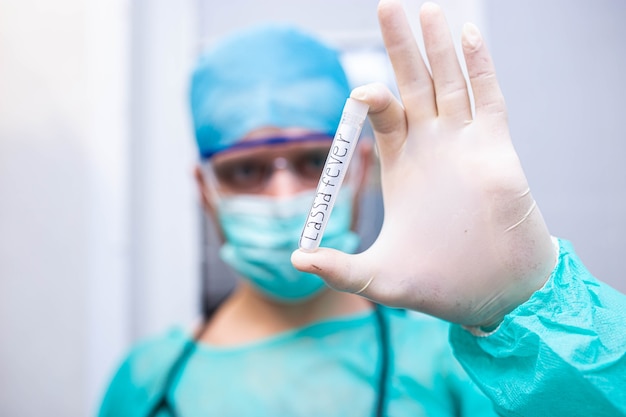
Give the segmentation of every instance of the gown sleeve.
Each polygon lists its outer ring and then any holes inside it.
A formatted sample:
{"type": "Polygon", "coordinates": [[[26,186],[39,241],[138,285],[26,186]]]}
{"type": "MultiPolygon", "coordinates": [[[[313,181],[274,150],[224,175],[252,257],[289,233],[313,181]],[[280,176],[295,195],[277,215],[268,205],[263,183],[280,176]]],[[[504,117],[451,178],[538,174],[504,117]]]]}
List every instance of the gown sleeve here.
{"type": "Polygon", "coordinates": [[[561,240],[558,263],[545,286],[524,303],[508,315],[494,332],[477,336],[458,325],[452,326],[450,336],[455,355],[470,376],[493,403],[497,412],[503,416],[563,416],[574,415],[604,417],[626,416],[626,296],[594,278],[582,264],[569,242],[561,240]]]}

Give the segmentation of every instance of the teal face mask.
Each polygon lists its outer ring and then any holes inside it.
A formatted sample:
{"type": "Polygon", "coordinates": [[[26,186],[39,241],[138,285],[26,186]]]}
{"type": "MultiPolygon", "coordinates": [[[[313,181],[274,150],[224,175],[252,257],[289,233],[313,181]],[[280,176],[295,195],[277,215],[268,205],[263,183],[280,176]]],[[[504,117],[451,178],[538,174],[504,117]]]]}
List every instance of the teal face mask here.
{"type": "MultiPolygon", "coordinates": [[[[298,271],[292,265],[290,259],[292,252],[297,249],[301,231],[314,197],[314,191],[288,198],[274,198],[262,196],[243,195],[232,197],[220,198],[218,205],[218,217],[226,239],[220,251],[221,258],[244,278],[248,280],[265,295],[275,300],[286,302],[297,302],[311,297],[326,287],[324,281],[316,275],[298,271]]],[[[338,197],[322,241],[322,245],[351,253],[355,251],[359,243],[359,236],[350,230],[352,211],[352,194],[348,188],[344,187],[338,197]]]]}

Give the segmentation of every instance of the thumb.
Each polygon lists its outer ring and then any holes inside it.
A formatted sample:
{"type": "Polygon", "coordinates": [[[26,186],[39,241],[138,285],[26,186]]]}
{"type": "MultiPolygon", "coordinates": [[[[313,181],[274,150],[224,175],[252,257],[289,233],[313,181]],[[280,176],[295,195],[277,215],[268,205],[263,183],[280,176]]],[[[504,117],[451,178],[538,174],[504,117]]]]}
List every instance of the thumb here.
{"type": "Polygon", "coordinates": [[[363,292],[372,280],[368,273],[370,268],[362,254],[349,254],[330,248],[320,248],[313,252],[305,252],[299,249],[293,252],[291,257],[291,261],[294,267],[300,271],[312,273],[321,277],[328,285],[336,290],[359,294],[363,292]]]}

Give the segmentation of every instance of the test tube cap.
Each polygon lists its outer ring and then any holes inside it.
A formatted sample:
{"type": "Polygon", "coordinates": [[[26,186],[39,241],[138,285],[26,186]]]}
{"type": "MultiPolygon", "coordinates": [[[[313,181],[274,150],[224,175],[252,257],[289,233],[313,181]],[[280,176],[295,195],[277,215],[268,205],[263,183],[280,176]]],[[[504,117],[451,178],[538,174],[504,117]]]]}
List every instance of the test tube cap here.
{"type": "Polygon", "coordinates": [[[369,109],[369,105],[365,102],[350,98],[348,98],[344,107],[344,112],[353,114],[361,120],[365,120],[369,109]]]}

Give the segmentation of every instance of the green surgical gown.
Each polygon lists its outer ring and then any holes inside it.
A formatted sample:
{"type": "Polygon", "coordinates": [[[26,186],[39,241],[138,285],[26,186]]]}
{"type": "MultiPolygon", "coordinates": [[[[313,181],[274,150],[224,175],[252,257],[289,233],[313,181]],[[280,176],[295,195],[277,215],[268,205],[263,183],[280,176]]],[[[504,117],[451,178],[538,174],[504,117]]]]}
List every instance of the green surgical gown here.
{"type": "Polygon", "coordinates": [[[503,416],[565,416],[610,417],[626,416],[626,296],[594,278],[579,260],[569,242],[561,240],[559,260],[547,284],[527,301],[507,316],[496,331],[486,337],[475,337],[459,326],[451,326],[451,340],[456,356],[471,376],[494,403],[499,414],[503,416]]]}
{"type": "MultiPolygon", "coordinates": [[[[499,414],[509,416],[626,416],[626,297],[592,278],[566,243],[562,241],[559,262],[548,283],[527,302],[508,315],[497,330],[486,336],[475,336],[458,326],[452,326],[448,341],[449,324],[420,314],[385,308],[381,309],[389,331],[390,350],[385,400],[387,416],[400,417],[494,416],[499,414]]],[[[243,346],[225,348],[198,344],[183,369],[172,381],[168,396],[179,417],[212,416],[374,416],[381,370],[381,347],[375,313],[367,313],[325,321],[243,346]]],[[[108,388],[100,409],[100,417],[126,417],[145,416],[162,395],[168,374],[184,346],[190,342],[188,332],[174,328],[165,334],[137,345],[122,363],[108,388]]]]}

